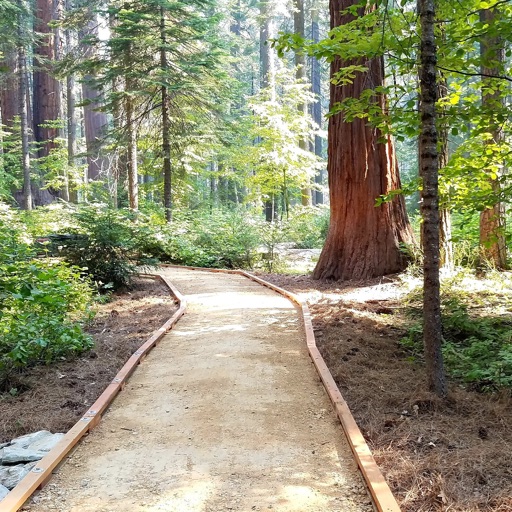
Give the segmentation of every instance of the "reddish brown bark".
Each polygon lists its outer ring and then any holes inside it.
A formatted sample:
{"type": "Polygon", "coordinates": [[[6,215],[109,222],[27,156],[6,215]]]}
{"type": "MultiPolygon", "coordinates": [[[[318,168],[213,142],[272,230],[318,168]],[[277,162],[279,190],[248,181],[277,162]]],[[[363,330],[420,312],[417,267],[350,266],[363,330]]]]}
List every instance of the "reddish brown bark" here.
{"type": "Polygon", "coordinates": [[[55,144],[50,142],[58,136],[58,130],[54,128],[47,128],[40,126],[48,121],[54,121],[59,118],[60,110],[60,84],[51,74],[51,62],[55,59],[56,51],[53,31],[48,25],[54,18],[55,6],[52,0],[36,0],[36,16],[35,31],[42,34],[40,42],[35,49],[33,88],[34,89],[33,110],[34,136],[37,142],[47,141],[40,147],[39,156],[47,156],[55,144]]]}
{"type": "MultiPolygon", "coordinates": [[[[503,139],[503,133],[501,122],[497,121],[493,114],[504,110],[504,101],[501,91],[492,91],[495,79],[489,77],[499,75],[505,58],[504,41],[500,38],[485,35],[481,41],[482,75],[482,106],[490,115],[489,129],[492,134],[492,139],[489,144],[499,144],[503,139]],[[491,86],[491,90],[486,89],[491,86]]],[[[507,269],[507,249],[505,237],[505,207],[498,199],[495,204],[483,211],[480,216],[480,245],[483,259],[498,269],[507,269]]],[[[499,7],[481,10],[480,21],[492,26],[500,15],[499,7]]],[[[495,197],[499,198],[501,194],[501,186],[498,179],[489,179],[495,197]]]]}
{"type": "Polygon", "coordinates": [[[15,51],[6,56],[0,65],[7,70],[1,74],[0,97],[1,122],[7,126],[11,126],[13,118],[20,114],[19,107],[20,103],[19,96],[18,71],[17,57],[15,51]]]}
{"type": "MultiPolygon", "coordinates": [[[[314,279],[329,279],[340,280],[365,279],[397,272],[405,268],[406,260],[400,247],[401,243],[412,244],[413,237],[406,213],[404,198],[400,195],[379,207],[375,207],[376,198],[401,187],[394,147],[391,138],[387,136],[385,144],[377,141],[384,137],[379,130],[368,125],[365,120],[357,119],[352,122],[345,122],[341,113],[329,118],[328,147],[328,166],[331,213],[330,227],[326,242],[313,275],[314,279]]],[[[337,73],[343,66],[361,63],[368,67],[368,71],[357,75],[352,84],[340,86],[331,85],[331,107],[347,98],[353,97],[358,98],[365,89],[383,86],[383,59],[377,58],[362,62],[344,62],[338,58],[331,63],[331,75],[337,73]]],[[[356,0],[330,0],[331,24],[333,28],[351,21],[353,16],[341,15],[340,11],[354,4],[356,0]]],[[[376,101],[385,110],[386,97],[377,94],[376,101]]]]}

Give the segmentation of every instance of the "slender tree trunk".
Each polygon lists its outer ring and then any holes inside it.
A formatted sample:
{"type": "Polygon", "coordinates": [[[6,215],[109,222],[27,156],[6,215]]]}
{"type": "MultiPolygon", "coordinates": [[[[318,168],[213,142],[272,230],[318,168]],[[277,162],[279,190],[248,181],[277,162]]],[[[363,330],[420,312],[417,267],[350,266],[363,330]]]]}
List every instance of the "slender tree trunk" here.
{"type": "MultiPolygon", "coordinates": [[[[385,137],[379,130],[368,125],[366,120],[358,119],[346,123],[341,112],[330,117],[328,140],[328,169],[330,192],[331,222],[326,242],[312,277],[316,279],[349,280],[354,279],[366,279],[402,271],[406,266],[407,262],[401,249],[401,244],[413,244],[413,236],[408,220],[403,196],[399,195],[377,208],[375,202],[377,198],[401,187],[393,143],[389,136],[385,137]],[[377,142],[384,137],[385,143],[377,142]]],[[[375,58],[364,62],[369,71],[357,74],[352,83],[340,86],[331,85],[331,106],[350,98],[358,98],[366,89],[382,87],[384,74],[383,59],[375,58]]],[[[352,15],[339,12],[357,4],[357,0],[330,0],[331,28],[345,24],[354,19],[352,15]]],[[[364,63],[360,61],[343,62],[339,57],[331,63],[331,74],[337,73],[342,66],[364,63]]],[[[386,98],[379,93],[375,100],[381,110],[386,108],[386,98]]]]}
{"type": "MultiPolygon", "coordinates": [[[[451,213],[447,206],[440,205],[439,211],[440,219],[440,263],[442,267],[449,270],[453,270],[454,266],[454,255],[452,237],[452,230],[451,213]]],[[[439,169],[443,169],[447,166],[449,158],[448,133],[448,127],[446,122],[441,123],[438,131],[440,143],[439,162],[439,169]]],[[[446,98],[448,90],[446,80],[440,77],[438,85],[438,94],[439,98],[446,98]]],[[[444,198],[445,205],[449,198],[444,198]]]]}
{"type": "MultiPolygon", "coordinates": [[[[492,139],[489,144],[499,144],[504,140],[501,125],[494,116],[504,109],[504,100],[501,91],[489,89],[496,85],[496,80],[488,76],[497,76],[504,61],[504,43],[499,37],[485,35],[480,44],[482,63],[481,71],[483,76],[482,81],[482,109],[489,114],[489,129],[492,134],[492,139]]],[[[498,269],[503,269],[507,268],[505,232],[505,212],[504,207],[500,200],[501,187],[499,179],[489,179],[496,201],[493,205],[482,212],[480,216],[480,244],[482,257],[498,269]]],[[[480,12],[480,21],[492,27],[499,15],[498,7],[490,9],[485,9],[480,12]]]]}
{"type": "MultiPolygon", "coordinates": [[[[162,110],[162,140],[163,162],[164,192],[164,203],[165,215],[167,222],[172,222],[172,173],[171,156],[170,133],[171,128],[168,108],[169,106],[168,89],[166,84],[162,84],[161,90],[162,110]]],[[[164,74],[168,68],[166,45],[167,46],[165,27],[165,15],[163,7],[160,8],[160,36],[161,40],[160,59],[161,72],[164,74]]]]}
{"type": "MultiPolygon", "coordinates": [[[[67,113],[66,117],[67,127],[67,139],[68,161],[68,165],[70,169],[74,168],[77,143],[77,126],[76,109],[75,86],[75,78],[73,73],[69,73],[66,79],[66,107],[67,113]]],[[[63,191],[63,199],[67,201],[73,200],[73,202],[77,202],[76,193],[71,193],[69,185],[69,175],[66,173],[65,185],[63,191]]],[[[71,49],[72,45],[72,38],[70,29],[65,29],[65,36],[66,46],[68,53],[71,49]]],[[[68,0],[67,8],[71,7],[68,0]]]]}
{"type": "Polygon", "coordinates": [[[421,210],[423,220],[424,286],[424,300],[423,307],[424,313],[423,332],[428,388],[443,398],[447,393],[441,348],[442,344],[442,330],[440,300],[440,288],[439,269],[440,265],[438,176],[439,162],[437,145],[438,137],[436,124],[437,78],[437,49],[434,32],[435,18],[435,0],[418,0],[417,8],[420,17],[421,33],[420,65],[419,69],[421,133],[419,139],[419,158],[420,178],[422,179],[421,210]]]}
{"type": "MultiPolygon", "coordinates": [[[[312,105],[312,117],[314,122],[321,128],[322,124],[321,89],[321,70],[319,60],[312,56],[311,61],[311,77],[312,91],[315,96],[314,102],[312,105]]],[[[320,39],[318,13],[318,9],[312,9],[311,14],[312,18],[311,35],[313,42],[318,43],[320,39]]],[[[321,158],[323,155],[323,142],[321,136],[315,135],[314,146],[314,152],[317,157],[321,158]]],[[[313,199],[313,205],[324,204],[323,191],[318,189],[314,191],[313,199]]],[[[324,177],[324,170],[318,170],[315,178],[315,182],[318,188],[323,185],[324,177]]]]}
{"type": "MultiPolygon", "coordinates": [[[[260,1],[260,16],[261,20],[260,31],[260,88],[270,88],[271,100],[275,100],[275,68],[274,53],[268,41],[274,34],[274,24],[272,16],[272,10],[270,1],[260,1]]],[[[271,193],[269,197],[265,201],[264,207],[266,220],[268,222],[273,222],[277,217],[277,212],[275,206],[275,194],[271,193]]]]}
{"type": "Polygon", "coordinates": [[[137,132],[134,117],[134,100],[130,93],[131,89],[130,85],[127,84],[126,98],[125,102],[126,116],[126,127],[128,143],[127,162],[128,184],[129,207],[133,210],[138,210],[138,166],[137,143],[137,132]]]}
{"type": "MultiPolygon", "coordinates": [[[[305,37],[305,23],[304,0],[293,0],[294,12],[294,32],[302,37],[305,37]]],[[[305,56],[301,51],[295,51],[296,80],[304,82],[306,77],[305,56]]],[[[304,187],[301,192],[301,202],[303,206],[311,206],[311,189],[308,187],[304,187]]],[[[299,149],[306,152],[307,146],[307,141],[302,138],[299,141],[299,149]]],[[[298,104],[298,111],[304,115],[307,115],[307,106],[304,104],[298,104]]]]}
{"type": "MultiPolygon", "coordinates": [[[[133,210],[138,210],[138,165],[137,142],[137,129],[135,119],[135,103],[133,93],[135,89],[135,85],[132,78],[128,75],[126,79],[125,96],[126,134],[127,132],[127,161],[128,187],[129,207],[133,210]]],[[[129,69],[131,62],[131,45],[129,45],[125,54],[125,69],[129,69]]]]}
{"type": "Polygon", "coordinates": [[[24,13],[25,9],[24,0],[18,0],[18,5],[20,12],[18,15],[18,64],[19,76],[18,80],[19,88],[19,107],[21,126],[22,158],[23,178],[23,208],[26,210],[31,210],[33,206],[32,187],[30,169],[29,126],[28,128],[27,107],[26,99],[27,97],[27,61],[25,45],[25,26],[24,13]]]}

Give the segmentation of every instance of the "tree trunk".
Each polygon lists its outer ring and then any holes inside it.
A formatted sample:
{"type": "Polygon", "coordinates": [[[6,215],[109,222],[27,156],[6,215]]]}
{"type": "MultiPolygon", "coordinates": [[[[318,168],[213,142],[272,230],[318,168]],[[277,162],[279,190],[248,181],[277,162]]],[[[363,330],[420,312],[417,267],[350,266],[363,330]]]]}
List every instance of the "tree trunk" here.
{"type": "MultiPolygon", "coordinates": [[[[439,233],[440,237],[440,265],[447,270],[454,270],[454,254],[452,238],[452,231],[451,212],[446,205],[449,198],[445,197],[440,206],[440,229],[439,233]]],[[[440,123],[439,134],[440,143],[439,162],[439,169],[443,169],[447,166],[449,158],[448,133],[448,127],[446,122],[440,123]]],[[[440,77],[438,85],[438,94],[439,98],[446,98],[448,91],[447,83],[445,79],[440,77]]]]}
{"type": "MultiPolygon", "coordinates": [[[[75,91],[75,78],[73,73],[69,73],[66,79],[66,104],[67,140],[68,162],[68,166],[70,169],[74,167],[75,163],[77,132],[76,104],[75,91]]],[[[66,201],[73,199],[73,202],[77,202],[76,193],[71,193],[69,185],[69,176],[66,172],[65,183],[63,190],[63,199],[66,201]]],[[[65,38],[67,51],[70,52],[72,45],[72,38],[70,29],[65,29],[65,38]]],[[[70,5],[68,0],[67,7],[69,9],[70,5]]]]}
{"type": "MultiPolygon", "coordinates": [[[[138,210],[138,165],[137,142],[137,129],[135,119],[135,103],[133,93],[135,89],[135,85],[132,78],[128,75],[125,82],[125,108],[126,122],[127,144],[127,161],[128,189],[129,207],[133,210],[138,210]]],[[[125,54],[125,69],[129,70],[131,62],[131,45],[129,44],[125,54]]]]}
{"type": "MultiPolygon", "coordinates": [[[[314,122],[321,128],[323,119],[322,120],[321,93],[321,70],[319,60],[312,56],[311,61],[311,77],[312,91],[315,96],[314,102],[312,105],[312,117],[314,122]]],[[[313,42],[318,43],[320,39],[318,13],[318,9],[312,9],[311,14],[312,18],[311,35],[313,42]]],[[[321,158],[323,155],[323,142],[321,136],[315,135],[314,146],[314,152],[317,157],[321,158]]],[[[316,189],[313,195],[313,204],[317,205],[325,203],[322,190],[316,189]]],[[[315,178],[315,182],[319,188],[323,185],[324,177],[324,170],[318,170],[315,178]]]]}
{"type": "Polygon", "coordinates": [[[2,74],[2,87],[0,91],[0,98],[1,120],[2,124],[8,127],[12,126],[12,121],[14,117],[20,114],[20,103],[19,94],[20,86],[18,81],[19,79],[18,56],[15,50],[7,54],[1,64],[5,70],[2,74]]]}
{"type": "MultiPolygon", "coordinates": [[[[164,201],[165,217],[168,223],[172,221],[172,175],[171,156],[170,133],[171,128],[168,107],[168,90],[166,84],[162,84],[161,90],[162,110],[162,140],[163,162],[164,192],[164,201]]],[[[166,48],[167,43],[165,29],[165,16],[163,6],[160,9],[160,36],[161,40],[160,59],[161,72],[164,74],[168,68],[166,48]]]]}
{"type": "MultiPolygon", "coordinates": [[[[490,91],[486,88],[494,86],[496,79],[489,78],[500,74],[500,68],[504,61],[504,44],[500,37],[486,36],[482,39],[480,47],[482,62],[481,68],[482,76],[482,109],[489,114],[489,130],[493,136],[489,144],[500,144],[504,138],[501,125],[494,116],[504,109],[504,101],[501,90],[490,91]]],[[[483,211],[480,216],[480,239],[481,253],[484,259],[497,269],[503,269],[507,268],[506,253],[505,228],[505,209],[499,199],[501,192],[501,187],[499,179],[490,179],[491,188],[496,199],[495,204],[483,211]]],[[[490,9],[485,9],[480,12],[480,21],[492,27],[499,15],[498,7],[490,9]]]]}
{"type": "Polygon", "coordinates": [[[46,123],[58,120],[61,109],[60,102],[61,94],[59,82],[51,74],[51,64],[54,60],[56,51],[53,30],[49,25],[54,19],[55,10],[52,0],[36,0],[36,17],[35,30],[42,35],[42,39],[35,49],[34,61],[33,90],[33,117],[35,141],[41,144],[38,152],[40,157],[46,157],[56,146],[54,140],[58,135],[58,129],[54,127],[48,127],[40,126],[46,123]]]}
{"type": "MultiPolygon", "coordinates": [[[[305,37],[305,23],[304,0],[293,0],[294,12],[294,32],[302,37],[305,37]]],[[[305,56],[301,51],[296,50],[295,53],[296,79],[303,82],[306,77],[305,56]]],[[[301,192],[301,202],[303,206],[311,206],[311,189],[308,187],[304,187],[301,192]]],[[[299,139],[299,147],[302,151],[306,151],[307,147],[307,141],[304,139],[299,139]]],[[[298,104],[298,111],[306,116],[306,104],[298,104]]]]}
{"type": "Polygon", "coordinates": [[[419,139],[419,166],[422,183],[421,200],[421,211],[423,220],[424,286],[424,299],[423,303],[424,317],[423,325],[424,347],[428,388],[443,398],[447,393],[441,348],[442,344],[442,334],[439,269],[440,265],[438,176],[439,164],[437,144],[438,138],[436,125],[437,77],[437,50],[434,32],[435,18],[435,0],[418,0],[417,8],[420,17],[421,33],[419,78],[420,82],[420,105],[421,131],[419,139]]]}
{"type": "MultiPolygon", "coordinates": [[[[413,243],[413,237],[406,213],[404,197],[400,195],[379,207],[375,207],[376,198],[401,187],[393,143],[389,136],[384,144],[377,141],[385,136],[378,130],[368,125],[366,120],[357,119],[350,123],[345,122],[341,113],[330,117],[328,139],[328,168],[330,193],[331,220],[327,240],[313,274],[313,278],[339,280],[366,279],[398,272],[406,267],[407,261],[399,245],[413,243]]],[[[331,85],[331,107],[347,98],[358,98],[365,89],[383,86],[383,58],[374,58],[363,63],[369,68],[367,72],[357,74],[352,84],[339,86],[331,85]]],[[[353,15],[345,14],[341,15],[339,11],[356,4],[356,0],[330,0],[331,28],[347,23],[353,19],[353,15]]],[[[337,57],[331,64],[331,74],[337,73],[342,66],[355,63],[342,61],[337,57]]],[[[385,97],[379,93],[375,100],[381,109],[385,109],[385,97]]]]}
{"type": "MultiPolygon", "coordinates": [[[[108,119],[106,113],[98,110],[101,105],[102,99],[102,95],[98,88],[93,85],[94,80],[94,76],[90,75],[85,75],[82,81],[83,118],[87,153],[87,177],[88,181],[94,181],[106,177],[105,175],[109,168],[109,163],[107,158],[101,152],[102,141],[106,130],[108,126],[108,119]]],[[[99,32],[98,27],[99,22],[96,14],[90,11],[91,18],[85,29],[80,32],[80,39],[84,39],[88,36],[98,37],[99,32]]],[[[93,58],[94,48],[90,45],[86,45],[85,55],[89,58],[93,58]]]]}
{"type": "Polygon", "coordinates": [[[19,76],[18,80],[19,88],[19,106],[21,130],[22,154],[23,184],[23,203],[22,205],[25,210],[31,210],[33,206],[32,187],[30,171],[29,131],[27,113],[27,61],[25,45],[25,24],[24,13],[25,9],[24,0],[18,0],[19,13],[18,16],[18,64],[19,76]]]}
{"type": "MultiPolygon", "coordinates": [[[[261,20],[260,31],[260,88],[270,87],[271,99],[275,101],[275,65],[273,52],[268,40],[274,36],[274,29],[271,9],[269,1],[260,1],[260,16],[261,20]]],[[[271,197],[267,198],[264,205],[265,217],[267,222],[272,222],[277,219],[277,212],[275,206],[275,198],[273,193],[271,197]]]]}

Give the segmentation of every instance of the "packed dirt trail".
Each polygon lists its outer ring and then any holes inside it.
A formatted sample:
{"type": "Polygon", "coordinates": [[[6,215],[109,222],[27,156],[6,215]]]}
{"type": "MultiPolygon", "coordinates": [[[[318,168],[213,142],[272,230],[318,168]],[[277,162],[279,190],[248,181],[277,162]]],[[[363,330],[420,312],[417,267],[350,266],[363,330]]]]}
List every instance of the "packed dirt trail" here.
{"type": "Polygon", "coordinates": [[[203,512],[271,510],[282,512],[371,512],[373,508],[344,436],[307,352],[304,335],[298,312],[289,300],[241,276],[171,268],[162,270],[185,296],[188,303],[187,313],[138,368],[100,423],[62,466],[49,484],[26,505],[24,510],[74,512],[203,512]]]}

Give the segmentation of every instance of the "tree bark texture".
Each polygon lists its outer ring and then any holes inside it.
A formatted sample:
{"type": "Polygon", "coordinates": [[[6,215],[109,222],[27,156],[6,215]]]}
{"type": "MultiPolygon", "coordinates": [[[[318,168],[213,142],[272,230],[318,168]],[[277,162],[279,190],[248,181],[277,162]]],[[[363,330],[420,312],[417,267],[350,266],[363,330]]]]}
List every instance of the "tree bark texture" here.
{"type": "MultiPolygon", "coordinates": [[[[376,198],[401,187],[397,163],[392,140],[388,137],[384,144],[377,141],[384,136],[379,130],[368,125],[365,120],[357,119],[352,122],[345,122],[341,113],[330,117],[328,135],[328,167],[331,216],[330,227],[325,245],[313,274],[314,279],[350,280],[355,279],[366,279],[398,272],[404,269],[407,262],[400,245],[413,243],[413,237],[406,213],[404,197],[400,195],[379,207],[375,207],[376,198]]],[[[381,86],[384,78],[383,59],[375,58],[361,63],[369,67],[367,72],[357,74],[352,84],[340,86],[331,85],[331,107],[347,98],[358,98],[365,89],[381,86]]],[[[354,17],[339,12],[355,4],[357,0],[330,0],[331,28],[350,22],[354,17]]],[[[343,61],[337,57],[331,64],[331,76],[344,66],[356,63],[343,61]]],[[[376,100],[381,108],[385,109],[385,97],[377,95],[376,100]]]]}
{"type": "Polygon", "coordinates": [[[7,127],[12,126],[12,121],[15,116],[19,115],[20,100],[19,99],[19,91],[20,87],[18,81],[19,74],[18,63],[18,58],[15,50],[7,53],[0,65],[6,70],[0,76],[1,80],[0,91],[0,99],[1,121],[7,127]]]}
{"type": "MultiPolygon", "coordinates": [[[[495,79],[489,77],[500,75],[500,69],[486,63],[493,62],[501,66],[504,61],[504,42],[498,37],[483,36],[480,47],[482,62],[482,104],[483,110],[489,113],[490,121],[490,130],[492,134],[491,144],[499,144],[503,139],[503,133],[500,124],[493,115],[505,108],[501,91],[489,92],[486,87],[494,85],[495,79]]],[[[497,201],[492,207],[485,210],[480,214],[480,238],[481,254],[485,260],[498,269],[503,269],[507,268],[505,230],[505,208],[501,202],[497,201]]],[[[480,18],[481,22],[492,26],[496,20],[498,7],[491,9],[485,9],[480,12],[480,18]]],[[[489,179],[494,194],[499,198],[501,191],[501,186],[498,179],[489,179]]]]}
{"type": "Polygon", "coordinates": [[[56,4],[51,0],[36,0],[36,17],[35,30],[42,35],[41,42],[35,47],[33,83],[33,111],[34,137],[37,142],[42,143],[39,149],[39,156],[43,157],[48,155],[51,149],[56,147],[54,140],[58,135],[58,129],[53,127],[46,127],[40,126],[46,123],[58,120],[61,109],[61,90],[59,82],[52,75],[52,69],[51,62],[55,59],[56,49],[53,30],[49,25],[55,18],[56,4]]]}
{"type": "Polygon", "coordinates": [[[417,7],[420,18],[421,32],[419,75],[420,83],[420,105],[421,131],[419,139],[419,166],[422,183],[421,200],[421,210],[423,221],[423,251],[424,255],[423,268],[424,273],[423,322],[424,350],[425,356],[428,388],[443,398],[447,393],[442,354],[442,330],[440,300],[440,282],[439,278],[440,256],[439,230],[440,226],[439,211],[438,182],[439,159],[437,146],[438,138],[436,123],[437,79],[437,48],[434,34],[435,14],[435,0],[418,0],[417,7]]]}

